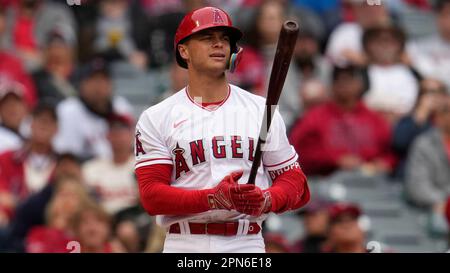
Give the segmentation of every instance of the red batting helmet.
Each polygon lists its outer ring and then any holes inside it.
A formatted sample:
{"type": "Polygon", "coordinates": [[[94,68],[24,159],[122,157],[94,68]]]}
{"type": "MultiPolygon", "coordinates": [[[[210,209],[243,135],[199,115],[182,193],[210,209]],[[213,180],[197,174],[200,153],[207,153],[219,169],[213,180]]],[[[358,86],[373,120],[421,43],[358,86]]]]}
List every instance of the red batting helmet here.
{"type": "Polygon", "coordinates": [[[233,27],[232,22],[228,14],[224,11],[218,8],[212,7],[205,7],[189,12],[183,19],[178,27],[174,41],[174,46],[177,62],[182,68],[187,68],[187,63],[180,55],[178,49],[178,45],[186,40],[185,39],[196,33],[206,29],[218,27],[222,27],[226,29],[230,36],[230,42],[231,52],[236,54],[239,52],[239,48],[236,43],[242,36],[242,32],[238,28],[233,27]]]}

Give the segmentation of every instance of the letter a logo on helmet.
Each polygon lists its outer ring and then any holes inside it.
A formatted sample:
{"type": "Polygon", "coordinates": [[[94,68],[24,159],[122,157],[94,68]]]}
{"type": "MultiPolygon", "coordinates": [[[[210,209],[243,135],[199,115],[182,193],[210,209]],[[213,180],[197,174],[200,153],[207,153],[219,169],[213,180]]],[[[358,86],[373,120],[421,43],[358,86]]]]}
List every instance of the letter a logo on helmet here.
{"type": "Polygon", "coordinates": [[[216,9],[213,11],[214,17],[213,21],[215,25],[216,24],[223,24],[224,22],[224,20],[222,18],[220,14],[220,11],[216,9]]]}
{"type": "MultiPolygon", "coordinates": [[[[231,54],[239,54],[242,50],[237,46],[237,42],[242,36],[242,32],[233,26],[229,15],[224,11],[218,8],[212,7],[205,7],[190,12],[183,18],[177,30],[174,41],[174,49],[177,62],[182,68],[187,68],[187,63],[180,55],[178,49],[178,45],[186,41],[187,38],[196,33],[206,29],[220,27],[225,29],[228,33],[230,37],[230,42],[231,54]]],[[[231,56],[230,60],[237,60],[236,56],[231,56]]],[[[232,67],[236,67],[236,63],[229,66],[232,67]]]]}

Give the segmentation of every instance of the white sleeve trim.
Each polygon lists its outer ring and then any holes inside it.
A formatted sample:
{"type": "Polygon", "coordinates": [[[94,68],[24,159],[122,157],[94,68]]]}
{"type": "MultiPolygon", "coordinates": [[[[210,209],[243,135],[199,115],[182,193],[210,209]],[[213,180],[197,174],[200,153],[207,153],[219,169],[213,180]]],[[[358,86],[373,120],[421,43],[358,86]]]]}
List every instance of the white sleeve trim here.
{"type": "Polygon", "coordinates": [[[294,163],[297,161],[298,157],[297,153],[294,153],[294,155],[283,161],[279,163],[270,165],[265,165],[264,163],[264,167],[268,169],[267,170],[271,171],[281,169],[294,163]]]}
{"type": "Polygon", "coordinates": [[[172,159],[168,158],[156,158],[152,159],[148,159],[140,161],[135,164],[135,169],[137,169],[141,167],[158,164],[168,164],[173,165],[172,159]]]}

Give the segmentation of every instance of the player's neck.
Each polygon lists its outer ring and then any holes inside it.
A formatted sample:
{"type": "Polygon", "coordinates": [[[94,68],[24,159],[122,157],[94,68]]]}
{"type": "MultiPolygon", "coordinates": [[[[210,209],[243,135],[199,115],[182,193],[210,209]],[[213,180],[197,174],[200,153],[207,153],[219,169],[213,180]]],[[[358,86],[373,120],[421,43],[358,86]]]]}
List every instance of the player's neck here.
{"type": "Polygon", "coordinates": [[[203,103],[210,103],[217,102],[221,101],[225,99],[228,93],[228,83],[225,75],[218,77],[202,76],[198,74],[194,75],[189,75],[188,90],[189,95],[193,98],[200,97],[203,103]]]}

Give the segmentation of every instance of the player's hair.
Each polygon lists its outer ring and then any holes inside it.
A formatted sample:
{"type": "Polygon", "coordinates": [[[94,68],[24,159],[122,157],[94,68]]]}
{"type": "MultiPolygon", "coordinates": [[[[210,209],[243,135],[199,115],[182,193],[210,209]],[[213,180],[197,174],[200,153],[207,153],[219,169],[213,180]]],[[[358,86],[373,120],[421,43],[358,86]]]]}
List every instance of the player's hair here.
{"type": "Polygon", "coordinates": [[[445,7],[446,5],[450,5],[450,0],[436,0],[433,8],[436,13],[440,13],[445,7]]]}

